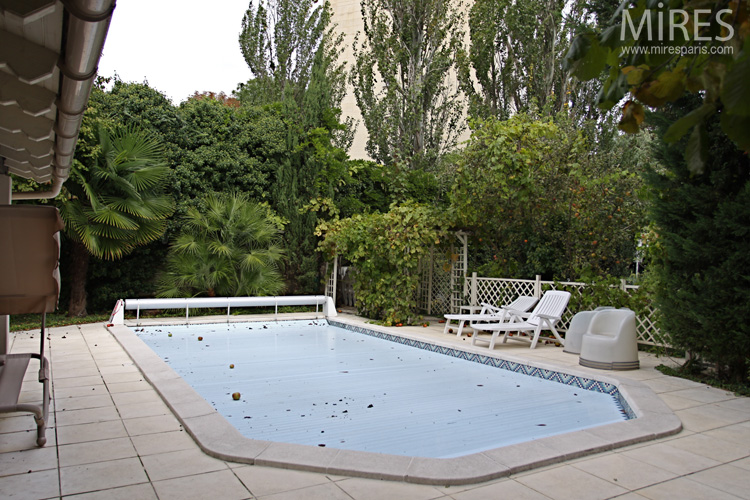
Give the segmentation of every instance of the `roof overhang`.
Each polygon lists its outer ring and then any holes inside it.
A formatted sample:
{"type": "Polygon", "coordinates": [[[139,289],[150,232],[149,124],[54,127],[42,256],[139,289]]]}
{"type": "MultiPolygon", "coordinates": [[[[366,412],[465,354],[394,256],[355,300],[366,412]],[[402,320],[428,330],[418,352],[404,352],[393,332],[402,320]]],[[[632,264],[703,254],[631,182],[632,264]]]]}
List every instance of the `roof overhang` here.
{"type": "Polygon", "coordinates": [[[50,198],[56,196],[69,175],[82,118],[96,74],[99,61],[116,0],[0,0],[0,174],[10,173],[42,183],[52,183],[45,191],[13,194],[13,199],[29,199],[50,198]]]}

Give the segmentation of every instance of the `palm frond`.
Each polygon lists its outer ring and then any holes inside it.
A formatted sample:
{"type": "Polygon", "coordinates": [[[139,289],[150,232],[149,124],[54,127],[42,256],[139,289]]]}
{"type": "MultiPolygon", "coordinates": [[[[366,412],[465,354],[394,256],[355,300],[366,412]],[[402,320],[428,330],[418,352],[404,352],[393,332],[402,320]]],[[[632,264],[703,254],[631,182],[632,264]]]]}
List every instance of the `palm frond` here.
{"type": "Polygon", "coordinates": [[[71,175],[75,192],[82,193],[76,198],[62,202],[61,212],[66,220],[68,233],[80,240],[91,254],[102,258],[115,259],[130,252],[137,246],[153,241],[162,235],[166,227],[165,219],[174,212],[174,203],[171,197],[163,193],[164,187],[161,181],[170,173],[163,160],[163,148],[153,134],[134,127],[121,127],[111,131],[100,125],[97,131],[98,155],[91,164],[74,163],[71,175]]]}
{"type": "Polygon", "coordinates": [[[129,165],[129,172],[123,177],[139,192],[146,191],[157,186],[165,180],[170,173],[170,169],[166,166],[158,167],[149,164],[144,161],[141,161],[144,165],[139,168],[132,168],[136,165],[129,165]]]}
{"type": "Polygon", "coordinates": [[[91,235],[96,237],[103,241],[106,240],[113,240],[121,242],[127,242],[132,239],[134,231],[105,224],[91,224],[89,227],[89,231],[91,235]]]}
{"type": "Polygon", "coordinates": [[[98,224],[111,226],[120,229],[138,230],[138,224],[132,218],[108,205],[103,205],[97,210],[92,212],[91,217],[91,221],[98,224]]]}
{"type": "Polygon", "coordinates": [[[194,285],[196,290],[211,290],[217,294],[231,296],[253,294],[262,294],[283,289],[283,281],[277,267],[283,252],[273,243],[278,236],[278,230],[266,221],[266,212],[257,208],[244,193],[217,194],[212,193],[205,196],[202,202],[203,210],[190,209],[182,222],[182,234],[173,242],[168,258],[171,288],[183,288],[179,283],[194,285]],[[258,242],[258,233],[270,245],[266,246],[258,242]],[[273,231],[266,228],[273,227],[273,231]]]}

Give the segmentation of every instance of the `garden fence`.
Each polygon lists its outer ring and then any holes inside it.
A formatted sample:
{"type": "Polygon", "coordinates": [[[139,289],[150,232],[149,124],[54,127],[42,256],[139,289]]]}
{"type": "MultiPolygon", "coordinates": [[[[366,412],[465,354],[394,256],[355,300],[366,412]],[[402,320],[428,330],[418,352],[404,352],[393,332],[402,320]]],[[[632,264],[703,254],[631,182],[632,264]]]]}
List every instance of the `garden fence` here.
{"type": "MultiPolygon", "coordinates": [[[[534,279],[519,279],[478,277],[476,273],[460,281],[454,272],[454,265],[457,260],[455,253],[445,254],[435,251],[429,262],[423,264],[422,277],[416,298],[419,310],[426,314],[439,317],[444,314],[459,312],[460,305],[505,304],[510,302],[520,295],[527,295],[539,298],[547,290],[562,288],[572,292],[571,305],[576,304],[589,285],[581,282],[566,282],[544,281],[539,275],[534,279]]],[[[333,297],[337,304],[342,305],[354,306],[353,275],[350,268],[342,277],[338,267],[335,263],[332,270],[329,266],[330,273],[326,288],[326,295],[333,297]],[[336,271],[339,275],[334,278],[336,271]]],[[[656,310],[651,304],[636,313],[638,340],[640,344],[651,345],[664,345],[654,319],[656,310]]],[[[566,331],[573,317],[579,310],[569,305],[558,327],[559,331],[566,331]]],[[[623,279],[619,286],[622,291],[628,293],[637,290],[639,286],[626,284],[623,279]]]]}
{"type": "MultiPolygon", "coordinates": [[[[422,261],[420,271],[420,282],[414,297],[419,311],[430,316],[441,316],[448,313],[458,313],[462,305],[507,304],[520,295],[527,295],[540,298],[545,290],[563,288],[574,295],[557,329],[566,331],[574,315],[579,311],[577,305],[589,285],[581,282],[565,282],[543,281],[539,275],[534,279],[519,279],[478,277],[476,272],[468,276],[468,251],[467,234],[458,232],[452,245],[447,248],[432,248],[429,259],[422,261]]],[[[340,265],[339,259],[335,258],[332,264],[327,267],[326,295],[331,296],[338,305],[355,306],[354,275],[351,268],[340,265]]],[[[649,304],[636,311],[638,339],[640,344],[653,345],[664,345],[655,322],[656,310],[649,304]]],[[[638,285],[629,285],[622,279],[619,288],[626,293],[631,293],[638,289],[638,285]]]]}
{"type": "MultiPolygon", "coordinates": [[[[466,280],[466,291],[467,303],[471,305],[478,305],[482,303],[497,304],[507,304],[520,295],[527,295],[540,298],[544,291],[562,288],[579,297],[571,297],[571,304],[576,304],[589,285],[581,282],[566,282],[544,281],[538,275],[534,280],[478,277],[474,272],[471,277],[466,280]]],[[[655,309],[652,305],[647,305],[642,311],[636,311],[637,328],[639,343],[650,345],[664,345],[660,338],[660,332],[654,321],[655,309]]],[[[579,311],[569,305],[560,323],[559,330],[566,331],[574,315],[579,311]]],[[[629,285],[622,279],[619,288],[624,292],[629,293],[638,289],[638,285],[629,285]]]]}

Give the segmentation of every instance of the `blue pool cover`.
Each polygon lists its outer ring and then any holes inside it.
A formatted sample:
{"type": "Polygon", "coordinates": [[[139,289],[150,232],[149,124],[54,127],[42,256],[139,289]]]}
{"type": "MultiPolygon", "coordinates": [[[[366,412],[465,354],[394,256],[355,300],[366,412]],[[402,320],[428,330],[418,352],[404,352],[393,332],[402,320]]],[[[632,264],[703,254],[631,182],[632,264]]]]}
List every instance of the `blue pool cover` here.
{"type": "Polygon", "coordinates": [[[400,455],[440,458],[449,458],[627,419],[613,396],[516,373],[388,341],[328,325],[325,321],[287,321],[283,322],[156,326],[135,329],[138,335],[247,438],[400,455]],[[231,395],[237,391],[241,396],[236,402],[231,395]]]}

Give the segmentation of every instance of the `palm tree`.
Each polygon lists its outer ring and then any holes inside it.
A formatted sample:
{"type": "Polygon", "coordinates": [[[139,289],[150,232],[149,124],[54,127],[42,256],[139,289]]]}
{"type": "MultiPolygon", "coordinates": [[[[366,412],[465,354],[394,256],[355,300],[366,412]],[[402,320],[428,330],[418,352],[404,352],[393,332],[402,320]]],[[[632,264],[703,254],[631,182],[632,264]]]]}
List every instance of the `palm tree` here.
{"type": "Polygon", "coordinates": [[[265,208],[253,202],[243,193],[218,194],[213,192],[203,199],[204,210],[190,208],[182,221],[182,231],[172,244],[167,259],[167,272],[161,277],[158,295],[162,297],[221,296],[249,296],[278,294],[285,288],[278,267],[284,252],[278,244],[280,230],[269,218],[265,208]]]}
{"type": "Polygon", "coordinates": [[[96,133],[97,145],[87,165],[75,160],[60,203],[60,213],[66,225],[65,233],[71,240],[71,294],[68,312],[70,316],[86,316],[86,279],[90,256],[112,260],[117,259],[133,251],[136,247],[158,239],[166,230],[166,220],[174,211],[174,203],[171,196],[164,194],[164,182],[170,171],[165,162],[161,143],[148,132],[132,127],[121,127],[111,131],[100,125],[96,133]]]}

